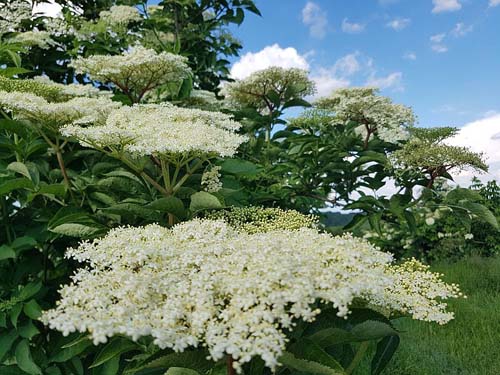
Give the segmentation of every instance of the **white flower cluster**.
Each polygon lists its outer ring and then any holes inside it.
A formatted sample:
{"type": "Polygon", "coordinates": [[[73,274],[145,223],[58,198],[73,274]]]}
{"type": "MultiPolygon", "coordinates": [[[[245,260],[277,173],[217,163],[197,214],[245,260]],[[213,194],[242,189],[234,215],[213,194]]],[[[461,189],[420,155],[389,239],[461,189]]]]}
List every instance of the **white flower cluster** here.
{"type": "Polygon", "coordinates": [[[123,5],[114,5],[107,11],[101,11],[99,15],[101,20],[108,24],[112,26],[117,25],[126,25],[133,22],[137,22],[143,20],[143,18],[139,12],[137,8],[129,6],[123,5]]]}
{"type": "Polygon", "coordinates": [[[36,46],[42,49],[50,49],[48,48],[58,45],[51,37],[50,33],[46,31],[41,31],[33,30],[19,33],[12,37],[6,40],[10,43],[19,43],[25,46],[31,47],[36,46]]]}
{"type": "Polygon", "coordinates": [[[138,102],[149,91],[163,84],[174,82],[179,82],[188,77],[191,73],[190,69],[186,63],[187,59],[185,57],[166,52],[156,53],[153,49],[148,49],[138,45],[125,52],[121,55],[109,56],[111,55],[95,55],[85,58],[80,56],[69,65],[75,69],[77,73],[88,74],[91,79],[103,82],[110,82],[114,84],[127,95],[132,95],[138,102]]]}
{"type": "Polygon", "coordinates": [[[213,166],[202,174],[201,183],[205,191],[210,192],[217,192],[221,189],[223,185],[220,180],[221,174],[220,175],[221,166],[213,166]]]}
{"type": "Polygon", "coordinates": [[[11,112],[16,119],[28,121],[35,125],[44,126],[56,130],[64,125],[75,123],[101,123],[113,109],[119,108],[121,104],[105,98],[95,98],[77,97],[64,102],[50,102],[39,96],[30,93],[14,91],[12,92],[0,91],[0,108],[11,112]]]}
{"type": "Polygon", "coordinates": [[[169,229],[155,225],[112,229],[103,239],[80,243],[79,248],[68,250],[68,256],[89,264],[89,268],[78,270],[71,284],[62,288],[60,300],[55,309],[45,312],[42,321],[66,335],[75,331],[89,332],[95,344],[106,342],[109,337],[122,334],[136,340],[144,336],[152,336],[157,346],[182,351],[189,347],[205,346],[215,361],[227,354],[234,358],[236,370],[256,356],[262,357],[267,367],[274,368],[287,342],[285,331],[292,329],[298,320],[311,321],[321,312],[321,306],[332,305],[341,317],[347,317],[352,300],[359,298],[385,309],[407,312],[416,319],[445,323],[453,317],[445,311],[445,305],[441,300],[459,295],[457,286],[444,284],[436,274],[430,273],[416,261],[403,266],[391,266],[391,255],[377,250],[366,241],[349,236],[333,237],[310,228],[295,230],[275,230],[264,233],[239,232],[220,220],[192,220],[169,229]]]}
{"type": "Polygon", "coordinates": [[[333,93],[331,97],[325,98],[318,101],[318,107],[328,109],[334,111],[337,119],[343,122],[351,121],[355,121],[360,124],[358,131],[364,139],[367,135],[366,125],[381,139],[388,142],[396,143],[399,141],[408,139],[409,136],[407,128],[415,123],[415,116],[411,108],[401,105],[392,103],[390,98],[377,95],[378,90],[373,88],[346,88],[337,90],[333,93]]]}
{"type": "Polygon", "coordinates": [[[0,8],[0,35],[10,32],[17,31],[22,22],[31,18],[32,14],[31,2],[22,0],[17,0],[13,1],[2,1],[2,5],[0,8]]]}
{"type": "Polygon", "coordinates": [[[60,93],[64,97],[70,98],[75,97],[111,97],[113,92],[109,91],[99,90],[98,88],[90,84],[62,84],[52,81],[46,76],[38,76],[34,78],[34,80],[43,84],[56,88],[60,93]]]}
{"type": "Polygon", "coordinates": [[[109,147],[118,148],[135,155],[199,154],[218,155],[224,157],[233,155],[240,144],[244,142],[246,138],[234,132],[239,129],[240,124],[232,120],[229,115],[213,112],[176,107],[167,103],[155,104],[135,105],[131,107],[123,107],[112,112],[103,126],[82,127],[77,124],[67,126],[61,130],[63,135],[77,138],[85,146],[101,148],[109,147]]]}

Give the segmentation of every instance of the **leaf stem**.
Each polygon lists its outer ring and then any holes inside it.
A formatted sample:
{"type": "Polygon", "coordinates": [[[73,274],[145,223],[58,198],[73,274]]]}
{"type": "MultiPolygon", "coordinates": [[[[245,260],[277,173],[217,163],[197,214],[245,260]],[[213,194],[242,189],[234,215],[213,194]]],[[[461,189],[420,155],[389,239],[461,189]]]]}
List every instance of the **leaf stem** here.
{"type": "Polygon", "coordinates": [[[369,346],[369,341],[365,341],[360,344],[360,345],[352,361],[349,366],[345,371],[346,375],[348,375],[352,374],[354,370],[358,367],[366,352],[369,346]]]}

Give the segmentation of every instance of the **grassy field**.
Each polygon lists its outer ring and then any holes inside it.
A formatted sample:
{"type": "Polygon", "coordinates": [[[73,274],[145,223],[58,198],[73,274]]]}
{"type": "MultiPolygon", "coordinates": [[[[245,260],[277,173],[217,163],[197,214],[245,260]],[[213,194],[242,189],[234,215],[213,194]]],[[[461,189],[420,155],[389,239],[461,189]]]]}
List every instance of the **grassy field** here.
{"type": "MultiPolygon", "coordinates": [[[[446,281],[460,284],[461,288],[468,298],[450,302],[450,309],[455,312],[455,320],[444,326],[423,323],[403,319],[397,323],[399,329],[403,331],[401,345],[392,362],[382,375],[500,375],[500,258],[472,258],[452,264],[440,264],[433,267],[434,271],[442,272],[446,281]]],[[[358,374],[369,374],[367,366],[359,369],[358,374]]]]}

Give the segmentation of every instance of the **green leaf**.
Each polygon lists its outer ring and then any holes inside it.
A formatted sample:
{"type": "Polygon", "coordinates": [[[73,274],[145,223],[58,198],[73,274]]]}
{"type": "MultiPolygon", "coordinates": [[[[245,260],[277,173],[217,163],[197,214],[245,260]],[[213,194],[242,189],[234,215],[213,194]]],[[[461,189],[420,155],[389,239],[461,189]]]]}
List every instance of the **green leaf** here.
{"type": "Polygon", "coordinates": [[[329,367],[316,362],[303,359],[296,358],[293,354],[288,352],[284,352],[282,356],[279,358],[279,362],[284,366],[291,370],[299,371],[300,372],[309,374],[326,375],[344,375],[346,372],[333,369],[329,367]]]}
{"type": "Polygon", "coordinates": [[[115,375],[119,373],[120,363],[120,357],[116,356],[103,364],[93,369],[92,374],[93,375],[115,375]]]}
{"type": "Polygon", "coordinates": [[[41,280],[36,282],[32,282],[27,284],[23,287],[19,293],[19,296],[20,300],[25,301],[29,299],[35,295],[41,290],[42,286],[41,280]]]}
{"type": "Polygon", "coordinates": [[[21,137],[23,138],[27,138],[28,136],[28,129],[26,125],[20,121],[8,119],[0,119],[0,129],[3,129],[8,131],[9,132],[17,134],[21,137]]]}
{"type": "Polygon", "coordinates": [[[17,339],[18,335],[16,329],[12,329],[9,333],[4,333],[0,334],[0,363],[2,359],[7,353],[11,348],[15,340],[17,339]]]}
{"type": "Polygon", "coordinates": [[[9,315],[10,317],[11,322],[14,327],[17,328],[17,325],[18,319],[23,307],[22,303],[18,303],[13,307],[12,308],[9,315]]]}
{"type": "Polygon", "coordinates": [[[10,246],[6,245],[1,245],[0,248],[0,261],[2,260],[15,258],[16,256],[16,252],[10,246]]]}
{"type": "Polygon", "coordinates": [[[198,375],[200,374],[196,371],[188,368],[174,367],[170,367],[165,373],[165,375],[198,375]]]}
{"type": "Polygon", "coordinates": [[[295,356],[306,360],[313,361],[343,373],[344,369],[343,368],[338,361],[329,354],[319,345],[308,338],[306,338],[301,340],[297,343],[292,346],[290,350],[295,356]]]}
{"type": "Polygon", "coordinates": [[[0,195],[6,195],[15,190],[22,189],[24,188],[31,189],[34,187],[33,183],[30,179],[26,178],[15,178],[17,179],[12,179],[7,181],[0,185],[0,195]]]}
{"type": "Polygon", "coordinates": [[[372,360],[371,367],[371,375],[379,375],[387,365],[390,361],[399,346],[400,340],[399,336],[388,336],[380,341],[377,345],[376,353],[372,360]]]}
{"type": "Polygon", "coordinates": [[[92,346],[92,342],[85,336],[75,340],[71,343],[62,347],[62,349],[50,358],[50,362],[60,363],[65,362],[77,356],[89,347],[92,346]]]}
{"type": "Polygon", "coordinates": [[[25,315],[32,319],[36,320],[40,317],[42,313],[41,308],[37,302],[37,301],[33,299],[28,302],[24,304],[23,310],[25,315]]]}
{"type": "Polygon", "coordinates": [[[147,369],[155,369],[153,368],[167,369],[171,367],[183,367],[190,366],[188,367],[201,373],[205,373],[213,367],[213,362],[207,360],[208,353],[204,350],[197,350],[195,351],[188,351],[176,353],[173,353],[157,358],[127,372],[128,373],[135,373],[140,370],[147,369]]]}
{"type": "Polygon", "coordinates": [[[221,165],[221,172],[226,173],[237,175],[255,176],[260,172],[261,168],[257,165],[251,162],[241,159],[226,159],[221,165]]]}
{"type": "Polygon", "coordinates": [[[462,207],[463,207],[480,220],[489,224],[499,231],[499,225],[497,220],[494,214],[485,206],[481,204],[472,202],[466,201],[462,203],[462,207]]]}
{"type": "Polygon", "coordinates": [[[7,170],[9,170],[18,173],[22,175],[30,180],[32,180],[32,178],[27,166],[23,163],[19,162],[12,162],[7,166],[7,170]]]}
{"type": "Polygon", "coordinates": [[[326,348],[332,346],[355,341],[355,338],[352,333],[346,330],[338,328],[327,328],[314,333],[307,338],[316,343],[321,347],[326,348]]]}
{"type": "Polygon", "coordinates": [[[283,105],[282,109],[285,109],[291,107],[311,107],[311,104],[307,101],[299,98],[295,98],[288,101],[283,105]]]}
{"type": "Polygon", "coordinates": [[[0,75],[10,78],[15,76],[16,75],[27,73],[31,72],[32,71],[19,67],[8,67],[0,69],[0,75]]]}
{"type": "Polygon", "coordinates": [[[179,198],[173,197],[165,197],[156,200],[148,204],[146,207],[150,209],[157,210],[161,212],[165,212],[170,213],[181,219],[185,218],[186,212],[183,202],[179,198]]]}
{"type": "Polygon", "coordinates": [[[15,249],[16,253],[19,254],[20,252],[34,248],[37,246],[37,242],[34,238],[27,236],[23,236],[15,239],[11,244],[12,248],[15,249]]]}
{"type": "Polygon", "coordinates": [[[92,364],[89,368],[94,368],[101,365],[115,357],[119,357],[120,355],[124,353],[132,350],[137,349],[137,345],[129,340],[120,338],[116,338],[104,347],[97,356],[92,364]]]}
{"type": "Polygon", "coordinates": [[[28,341],[25,339],[21,340],[16,347],[15,354],[16,361],[18,366],[24,371],[30,374],[35,375],[42,375],[42,371],[35,363],[32,358],[30,350],[28,341]]]}
{"type": "Polygon", "coordinates": [[[415,218],[412,212],[408,210],[405,210],[403,213],[409,228],[412,233],[416,233],[417,227],[416,219],[415,218]]]}
{"type": "Polygon", "coordinates": [[[394,335],[398,335],[397,331],[389,325],[383,322],[378,321],[374,320],[368,320],[356,325],[352,328],[351,332],[357,340],[361,341],[365,341],[383,338],[384,337],[394,335]]]}
{"type": "Polygon", "coordinates": [[[19,335],[24,338],[29,339],[30,339],[36,335],[40,332],[37,327],[33,324],[32,320],[30,320],[24,325],[19,327],[18,330],[19,335]]]}
{"type": "Polygon", "coordinates": [[[191,200],[190,207],[191,211],[196,212],[201,210],[222,208],[222,204],[217,197],[207,192],[202,192],[195,193],[191,196],[191,200]]]}

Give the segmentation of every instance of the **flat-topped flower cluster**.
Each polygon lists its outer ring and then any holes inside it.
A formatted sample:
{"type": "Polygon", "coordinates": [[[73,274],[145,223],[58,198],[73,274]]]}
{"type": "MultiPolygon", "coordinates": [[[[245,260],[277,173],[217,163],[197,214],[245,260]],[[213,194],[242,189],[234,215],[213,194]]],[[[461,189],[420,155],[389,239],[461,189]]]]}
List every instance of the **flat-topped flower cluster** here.
{"type": "Polygon", "coordinates": [[[227,354],[234,357],[236,370],[258,355],[270,369],[276,367],[287,342],[285,330],[292,330],[297,320],[312,321],[320,313],[321,306],[332,305],[341,317],[347,316],[353,299],[360,299],[388,310],[406,313],[416,319],[445,323],[454,317],[441,300],[460,295],[457,286],[446,284],[415,260],[400,266],[391,266],[392,256],[378,250],[365,241],[350,236],[334,237],[311,228],[292,230],[274,230],[263,233],[249,233],[236,230],[221,220],[192,220],[169,229],[156,225],[117,228],[111,231],[104,238],[82,243],[78,248],[69,250],[67,255],[89,265],[76,273],[71,284],[62,288],[60,300],[56,308],[44,313],[43,322],[67,335],[76,331],[89,333],[96,345],[115,335],[126,335],[136,340],[144,336],[152,336],[157,346],[182,351],[189,347],[206,346],[213,360],[219,360],[227,354]]]}
{"type": "Polygon", "coordinates": [[[108,147],[125,151],[138,156],[149,155],[182,154],[186,155],[197,154],[218,155],[223,157],[234,155],[239,145],[247,139],[235,132],[239,129],[240,124],[232,120],[230,116],[222,113],[176,107],[166,103],[161,104],[153,104],[135,105],[131,107],[123,107],[111,112],[104,125],[84,127],[77,125],[68,125],[62,129],[62,135],[78,138],[83,145],[102,149],[108,147]]]}

